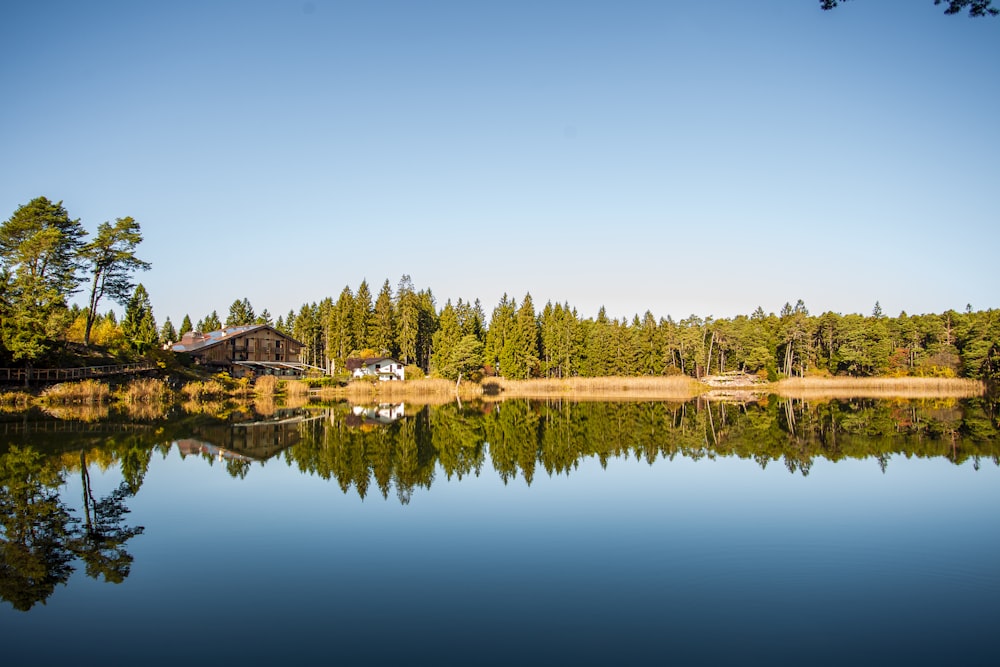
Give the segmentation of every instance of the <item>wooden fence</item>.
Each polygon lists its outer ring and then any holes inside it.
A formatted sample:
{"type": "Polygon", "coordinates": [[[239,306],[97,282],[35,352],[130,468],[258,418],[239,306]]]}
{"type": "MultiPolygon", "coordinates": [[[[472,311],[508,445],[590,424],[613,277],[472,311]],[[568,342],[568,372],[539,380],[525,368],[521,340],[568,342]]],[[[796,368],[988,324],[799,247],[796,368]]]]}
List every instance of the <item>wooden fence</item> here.
{"type": "MultiPolygon", "coordinates": [[[[137,363],[86,367],[49,369],[39,368],[30,370],[29,380],[46,382],[76,380],[117,375],[133,374],[153,370],[158,367],[154,364],[149,362],[141,362],[137,363]]],[[[23,382],[28,371],[24,368],[0,368],[0,382],[23,382]]]]}

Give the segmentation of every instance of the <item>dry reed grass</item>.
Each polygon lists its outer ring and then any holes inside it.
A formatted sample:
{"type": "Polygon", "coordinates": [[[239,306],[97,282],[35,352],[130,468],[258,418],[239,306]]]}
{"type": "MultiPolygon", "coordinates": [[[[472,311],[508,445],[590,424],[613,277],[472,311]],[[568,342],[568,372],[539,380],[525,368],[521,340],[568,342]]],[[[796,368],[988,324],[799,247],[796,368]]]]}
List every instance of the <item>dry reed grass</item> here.
{"type": "MultiPolygon", "coordinates": [[[[441,378],[423,378],[413,380],[382,382],[354,381],[348,385],[345,392],[348,399],[354,402],[365,402],[376,400],[383,402],[397,402],[418,400],[430,404],[453,402],[456,397],[456,382],[441,378]]],[[[483,397],[483,386],[472,382],[462,382],[458,387],[457,396],[462,400],[472,400],[483,397]]]]}
{"type": "Polygon", "coordinates": [[[226,396],[228,392],[225,386],[217,380],[208,380],[206,381],[195,381],[185,384],[181,389],[182,394],[192,401],[204,401],[226,396]]]}
{"type": "Polygon", "coordinates": [[[575,400],[610,400],[647,399],[686,400],[694,397],[706,390],[702,384],[686,376],[677,375],[664,377],[608,377],[522,380],[511,380],[500,378],[489,378],[482,382],[484,397],[513,398],[571,398],[575,400]]]}
{"type": "Polygon", "coordinates": [[[139,403],[163,403],[168,402],[172,399],[173,393],[164,381],[156,378],[142,378],[133,380],[123,387],[118,393],[118,398],[127,405],[131,405],[139,403]]]}
{"type": "Polygon", "coordinates": [[[986,389],[985,384],[977,380],[957,378],[922,377],[883,377],[861,378],[840,377],[787,378],[768,386],[769,391],[784,397],[813,400],[843,398],[966,398],[984,395],[986,389]]]}
{"type": "Polygon", "coordinates": [[[308,383],[300,380],[287,380],[284,385],[285,394],[290,397],[295,396],[308,396],[310,392],[310,387],[308,383]]]}
{"type": "Polygon", "coordinates": [[[256,379],[253,386],[254,392],[257,396],[272,396],[277,392],[278,384],[278,378],[273,375],[264,375],[257,378],[256,379]]]}
{"type": "Polygon", "coordinates": [[[49,386],[42,391],[40,399],[44,404],[94,404],[106,402],[111,394],[110,389],[106,383],[93,379],[87,379],[74,382],[67,382],[49,386]]]}
{"type": "Polygon", "coordinates": [[[9,392],[0,392],[0,408],[12,410],[23,410],[28,408],[33,402],[33,398],[29,393],[18,391],[13,391],[9,392]]]}
{"type": "Polygon", "coordinates": [[[313,395],[321,400],[326,401],[338,400],[344,398],[346,393],[344,388],[338,387],[328,387],[324,386],[316,390],[313,395]]]}

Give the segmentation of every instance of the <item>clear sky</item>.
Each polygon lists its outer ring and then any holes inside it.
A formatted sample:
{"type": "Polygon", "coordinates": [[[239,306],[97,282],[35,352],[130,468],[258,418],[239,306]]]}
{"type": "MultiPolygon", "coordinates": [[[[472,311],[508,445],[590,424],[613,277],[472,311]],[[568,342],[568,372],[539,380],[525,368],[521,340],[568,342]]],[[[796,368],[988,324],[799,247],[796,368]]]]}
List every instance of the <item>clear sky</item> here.
{"type": "Polygon", "coordinates": [[[505,291],[519,301],[530,290],[536,306],[565,301],[590,317],[604,304],[610,316],[732,316],[803,299],[811,312],[870,312],[877,299],[888,315],[999,307],[1000,20],[947,16],[930,0],[856,0],[828,13],[814,0],[371,2],[5,0],[0,5],[0,221],[37,195],[59,201],[92,232],[101,221],[132,215],[146,236],[139,255],[154,267],[140,278],[150,293],[157,319],[200,318],[243,297],[276,316],[368,280],[373,292],[407,274],[438,301],[481,298],[487,316],[505,291]]]}

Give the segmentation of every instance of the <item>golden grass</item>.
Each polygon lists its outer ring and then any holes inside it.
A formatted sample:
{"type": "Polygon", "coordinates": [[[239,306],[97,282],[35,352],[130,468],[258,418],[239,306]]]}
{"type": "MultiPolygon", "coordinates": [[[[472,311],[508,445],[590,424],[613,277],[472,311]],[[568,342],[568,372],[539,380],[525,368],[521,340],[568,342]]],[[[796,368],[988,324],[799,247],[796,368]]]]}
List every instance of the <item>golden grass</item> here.
{"type": "Polygon", "coordinates": [[[40,399],[44,404],[93,404],[105,402],[110,397],[111,393],[107,384],[98,380],[89,379],[72,382],[67,382],[49,386],[42,391],[40,399]]]}
{"type": "Polygon", "coordinates": [[[300,380],[287,380],[284,385],[285,394],[290,397],[297,396],[308,396],[310,392],[310,387],[308,383],[300,380]]]}
{"type": "Polygon", "coordinates": [[[27,409],[34,402],[34,397],[30,394],[20,391],[12,391],[8,392],[0,392],[0,408],[16,410],[20,410],[27,409]]]}
{"type": "MultiPolygon", "coordinates": [[[[385,402],[397,402],[418,400],[434,404],[454,401],[456,397],[456,385],[454,381],[441,378],[423,378],[414,380],[381,382],[356,381],[349,384],[345,392],[348,399],[354,402],[366,402],[374,400],[385,402]]],[[[483,387],[475,382],[461,382],[458,388],[458,397],[463,400],[472,400],[483,396],[483,387]]]]}
{"type": "Polygon", "coordinates": [[[278,378],[273,375],[264,375],[257,378],[256,379],[253,386],[254,392],[257,396],[272,396],[277,392],[278,384],[278,378]]]}
{"type": "Polygon", "coordinates": [[[611,377],[517,380],[510,380],[502,378],[487,378],[482,383],[484,397],[511,398],[551,398],[566,397],[578,400],[609,400],[652,399],[685,400],[698,395],[705,390],[705,386],[691,378],[680,375],[661,377],[611,377]]]}
{"type": "Polygon", "coordinates": [[[323,386],[314,391],[313,395],[321,400],[326,401],[338,400],[345,396],[345,390],[340,387],[329,387],[323,386]]]}
{"type": "Polygon", "coordinates": [[[223,384],[217,380],[208,380],[206,381],[195,381],[185,384],[181,389],[182,394],[192,401],[205,401],[227,396],[229,392],[223,384]]]}
{"type": "Polygon", "coordinates": [[[163,403],[172,400],[173,393],[163,380],[152,378],[133,379],[118,392],[117,397],[128,406],[139,403],[163,403]]]}
{"type": "Polygon", "coordinates": [[[925,377],[880,377],[862,378],[840,377],[808,377],[784,379],[766,386],[768,391],[784,397],[814,400],[840,398],[966,398],[984,395],[986,389],[985,384],[978,380],[955,378],[925,377]]]}

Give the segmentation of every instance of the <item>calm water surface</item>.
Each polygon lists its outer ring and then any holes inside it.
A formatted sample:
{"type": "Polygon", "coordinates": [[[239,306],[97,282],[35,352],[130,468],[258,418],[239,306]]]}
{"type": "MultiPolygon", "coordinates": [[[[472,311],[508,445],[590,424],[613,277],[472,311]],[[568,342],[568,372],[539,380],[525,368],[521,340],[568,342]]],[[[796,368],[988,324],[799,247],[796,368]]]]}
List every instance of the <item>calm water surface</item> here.
{"type": "Polygon", "coordinates": [[[1000,442],[996,406],[987,402],[833,402],[815,405],[772,399],[761,404],[583,403],[506,402],[498,405],[352,409],[346,405],[253,415],[85,423],[19,416],[0,424],[0,548],[0,633],[6,664],[262,664],[310,660],[347,664],[877,664],[997,664],[996,632],[1000,621],[1000,442]]]}

